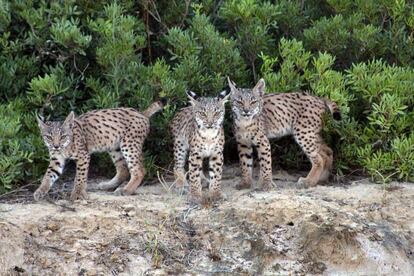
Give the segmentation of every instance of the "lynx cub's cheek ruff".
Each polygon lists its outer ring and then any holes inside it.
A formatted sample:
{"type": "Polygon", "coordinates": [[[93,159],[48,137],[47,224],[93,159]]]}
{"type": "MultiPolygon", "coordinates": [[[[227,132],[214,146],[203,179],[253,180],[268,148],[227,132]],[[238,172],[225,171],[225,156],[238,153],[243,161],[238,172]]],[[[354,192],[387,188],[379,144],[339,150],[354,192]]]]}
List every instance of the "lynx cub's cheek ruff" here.
{"type": "Polygon", "coordinates": [[[190,91],[187,93],[191,106],[184,108],[176,114],[171,123],[171,130],[174,141],[174,171],[177,188],[183,188],[186,181],[185,163],[188,155],[189,165],[188,171],[190,194],[190,201],[197,203],[201,203],[202,199],[202,191],[201,178],[203,174],[203,159],[208,159],[209,163],[209,187],[210,199],[215,200],[222,198],[221,188],[221,184],[223,161],[223,153],[224,137],[223,124],[225,109],[225,103],[227,102],[229,95],[226,91],[221,92],[216,98],[198,98],[194,92],[190,91]]]}
{"type": "Polygon", "coordinates": [[[265,91],[265,82],[261,78],[253,89],[240,89],[228,78],[228,83],[231,90],[231,104],[234,120],[233,127],[238,146],[239,155],[242,172],[242,179],[237,188],[250,188],[252,184],[253,154],[253,147],[257,148],[260,167],[259,183],[263,189],[270,189],[272,182],[271,152],[269,139],[292,135],[312,163],[312,168],[306,178],[300,178],[298,182],[300,186],[310,187],[328,179],[333,161],[333,152],[323,141],[320,135],[323,122],[323,115],[327,110],[333,115],[334,119],[340,119],[340,111],[336,104],[329,100],[312,96],[306,93],[285,93],[264,95],[265,91]]]}
{"type": "Polygon", "coordinates": [[[90,154],[94,152],[109,152],[116,168],[116,174],[113,179],[106,183],[101,183],[99,187],[103,189],[115,189],[123,182],[129,179],[128,183],[123,189],[119,188],[115,193],[128,195],[133,194],[142,181],[145,173],[143,165],[142,147],[149,130],[149,118],[154,114],[162,109],[166,102],[164,99],[154,103],[142,113],[130,108],[120,108],[97,110],[86,113],[76,118],[72,111],[63,122],[49,121],[45,123],[42,117],[37,118],[43,139],[49,151],[50,163],[39,187],[34,194],[35,200],[39,200],[46,194],[62,173],[66,160],[73,159],[76,163],[76,175],[73,189],[71,195],[71,200],[87,198],[86,188],[90,154]]]}

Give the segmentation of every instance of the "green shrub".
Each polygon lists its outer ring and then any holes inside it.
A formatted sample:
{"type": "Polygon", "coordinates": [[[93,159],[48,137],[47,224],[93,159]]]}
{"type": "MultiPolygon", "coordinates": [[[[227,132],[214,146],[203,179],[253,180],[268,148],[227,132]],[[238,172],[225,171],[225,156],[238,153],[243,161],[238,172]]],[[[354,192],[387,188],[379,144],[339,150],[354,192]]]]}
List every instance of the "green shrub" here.
{"type": "MultiPolygon", "coordinates": [[[[145,162],[149,178],[154,176],[159,167],[168,170],[172,161],[172,152],[159,150],[172,147],[167,125],[177,110],[186,104],[185,90],[190,89],[205,95],[214,95],[226,87],[226,77],[230,76],[241,87],[252,87],[259,77],[265,77],[268,91],[279,93],[302,90],[337,101],[344,118],[337,123],[327,117],[323,136],[335,151],[335,172],[342,175],[355,170],[363,171],[380,181],[392,179],[413,180],[414,70],[414,10],[412,1],[393,1],[283,0],[274,2],[258,0],[142,1],[123,0],[119,1],[35,1],[2,0],[0,6],[0,193],[22,183],[38,180],[47,165],[47,153],[38,131],[34,113],[39,112],[52,119],[62,119],[73,109],[77,115],[96,108],[129,106],[142,110],[159,97],[168,97],[170,102],[162,113],[151,119],[152,129],[145,145],[145,162]]],[[[309,166],[307,159],[289,138],[274,142],[276,164],[286,168],[302,169],[309,166]]],[[[227,139],[226,159],[235,161],[237,156],[233,142],[230,121],[225,122],[227,139]]],[[[108,158],[99,158],[98,166],[107,166],[108,158]]]]}
{"type": "Polygon", "coordinates": [[[30,143],[30,137],[25,137],[22,131],[22,103],[17,101],[16,102],[12,102],[6,105],[4,104],[0,105],[0,130],[1,128],[0,137],[0,193],[12,188],[12,185],[24,180],[26,176],[24,172],[25,166],[32,162],[33,151],[28,150],[27,143],[30,143]]]}

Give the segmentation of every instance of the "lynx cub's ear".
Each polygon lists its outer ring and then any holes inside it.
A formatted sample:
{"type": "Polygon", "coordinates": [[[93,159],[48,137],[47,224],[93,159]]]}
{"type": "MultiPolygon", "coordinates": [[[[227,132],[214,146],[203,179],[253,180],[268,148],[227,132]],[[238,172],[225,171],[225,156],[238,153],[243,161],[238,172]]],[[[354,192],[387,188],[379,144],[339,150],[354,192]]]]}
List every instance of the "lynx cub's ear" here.
{"type": "Polygon", "coordinates": [[[258,82],[253,89],[253,93],[261,97],[264,95],[265,91],[265,82],[263,78],[261,78],[258,82]]]}
{"type": "Polygon", "coordinates": [[[45,122],[44,124],[44,120],[43,116],[41,116],[38,112],[36,115],[36,120],[37,118],[38,125],[40,129],[44,129],[46,126],[45,122]]]}
{"type": "Polygon", "coordinates": [[[232,91],[237,91],[236,85],[233,81],[232,82],[228,76],[227,78],[228,84],[232,93],[232,91]]]}
{"type": "Polygon", "coordinates": [[[65,120],[63,124],[66,127],[70,129],[72,129],[75,118],[75,115],[73,111],[72,110],[65,120]]]}
{"type": "Polygon", "coordinates": [[[197,99],[199,97],[196,93],[189,90],[187,91],[186,92],[188,99],[189,97],[189,102],[193,105],[197,103],[198,102],[197,99]]]}
{"type": "Polygon", "coordinates": [[[218,98],[221,104],[222,102],[223,106],[228,100],[228,99],[230,95],[232,93],[225,90],[221,92],[220,92],[217,97],[218,97],[218,98]]]}

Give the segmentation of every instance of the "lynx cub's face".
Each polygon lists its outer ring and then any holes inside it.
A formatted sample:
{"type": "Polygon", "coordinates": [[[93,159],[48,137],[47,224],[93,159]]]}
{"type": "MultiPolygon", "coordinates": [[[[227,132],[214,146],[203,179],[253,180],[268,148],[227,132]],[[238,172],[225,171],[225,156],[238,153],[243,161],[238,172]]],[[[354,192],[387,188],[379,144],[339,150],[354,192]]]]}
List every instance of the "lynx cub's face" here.
{"type": "Polygon", "coordinates": [[[237,120],[245,120],[247,121],[251,120],[259,114],[261,114],[263,105],[263,97],[265,89],[265,83],[263,79],[260,79],[259,81],[253,89],[238,89],[232,81],[228,78],[228,83],[230,87],[231,91],[231,104],[233,113],[237,120]]]}
{"type": "Polygon", "coordinates": [[[64,122],[52,121],[44,122],[41,117],[37,117],[38,122],[44,142],[52,154],[58,154],[64,152],[70,145],[73,139],[72,138],[73,136],[72,129],[74,121],[74,114],[72,111],[65,120],[64,122]]]}
{"type": "Polygon", "coordinates": [[[225,104],[229,96],[229,94],[225,91],[221,92],[218,97],[214,98],[208,98],[202,97],[198,98],[194,92],[189,91],[187,94],[193,107],[193,114],[196,122],[197,128],[203,131],[215,131],[221,129],[224,120],[225,108],[225,104]]]}

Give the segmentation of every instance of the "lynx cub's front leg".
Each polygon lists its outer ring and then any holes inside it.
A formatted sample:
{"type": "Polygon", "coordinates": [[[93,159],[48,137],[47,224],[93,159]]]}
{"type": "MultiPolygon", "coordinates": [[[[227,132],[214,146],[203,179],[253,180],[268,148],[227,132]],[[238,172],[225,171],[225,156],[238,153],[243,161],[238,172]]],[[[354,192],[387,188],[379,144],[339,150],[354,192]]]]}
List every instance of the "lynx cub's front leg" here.
{"type": "Polygon", "coordinates": [[[190,193],[189,198],[190,202],[198,204],[202,204],[202,187],[201,183],[202,163],[202,158],[199,153],[201,148],[195,147],[190,151],[189,162],[189,183],[190,193]]]}
{"type": "Polygon", "coordinates": [[[273,187],[272,176],[271,153],[271,149],[269,141],[267,137],[263,134],[259,133],[257,139],[256,143],[259,161],[260,167],[260,173],[258,185],[259,189],[268,190],[273,187]]]}
{"type": "Polygon", "coordinates": [[[80,158],[76,160],[76,175],[73,189],[70,198],[73,201],[79,199],[86,199],[88,198],[86,190],[87,182],[87,178],[89,166],[90,158],[87,152],[85,151],[83,156],[80,158]]]}
{"type": "Polygon", "coordinates": [[[42,180],[41,184],[34,194],[34,199],[37,201],[44,197],[53,185],[56,182],[63,171],[65,163],[65,159],[64,158],[59,156],[60,157],[52,157],[50,161],[50,163],[46,172],[42,180]]]}
{"type": "Polygon", "coordinates": [[[174,170],[175,182],[176,188],[181,189],[183,189],[185,185],[186,181],[185,165],[186,161],[186,157],[188,149],[188,145],[184,139],[176,139],[174,142],[174,170]]]}
{"type": "Polygon", "coordinates": [[[223,160],[224,160],[222,151],[218,151],[209,158],[209,167],[210,187],[209,185],[210,196],[211,200],[215,201],[218,200],[223,199],[223,197],[221,189],[221,184],[223,165],[223,160]]]}
{"type": "Polygon", "coordinates": [[[238,144],[238,148],[240,164],[242,173],[242,177],[241,182],[235,187],[238,189],[249,189],[252,185],[253,180],[252,176],[253,160],[253,149],[250,143],[239,141],[238,144]]]}

